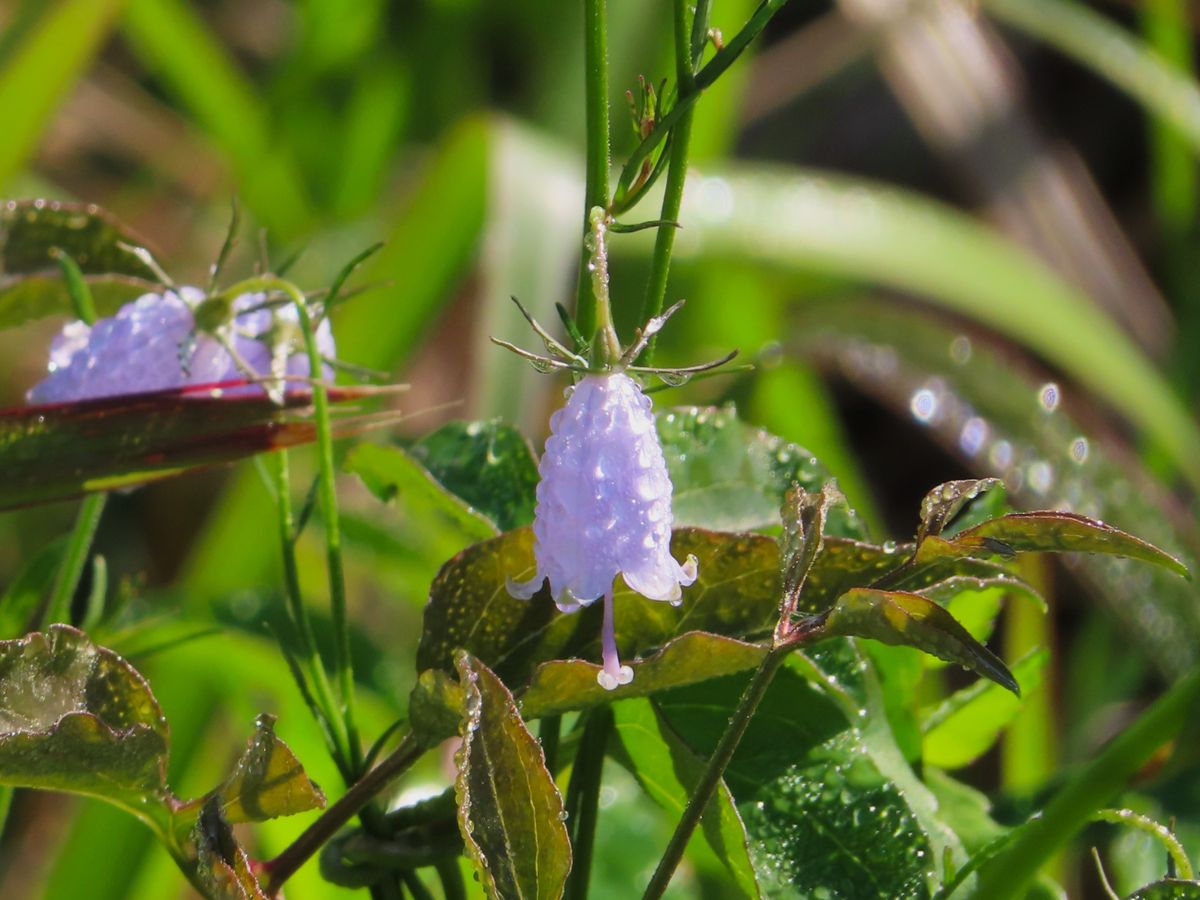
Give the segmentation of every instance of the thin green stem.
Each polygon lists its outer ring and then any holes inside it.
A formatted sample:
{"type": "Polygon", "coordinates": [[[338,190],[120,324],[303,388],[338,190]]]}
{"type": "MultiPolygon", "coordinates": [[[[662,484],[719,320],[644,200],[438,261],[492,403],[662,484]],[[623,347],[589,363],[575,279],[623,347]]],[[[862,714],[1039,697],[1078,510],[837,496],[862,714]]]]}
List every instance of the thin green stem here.
{"type": "Polygon", "coordinates": [[[56,577],[44,619],[45,623],[69,623],[71,603],[79,583],[88,558],[95,533],[106,505],[107,495],[103,493],[89,494],[82,502],[68,543],[62,564],[56,577]]]}
{"type": "Polygon", "coordinates": [[[286,450],[270,454],[267,463],[274,481],[285,590],[288,613],[300,642],[308,679],[313,684],[315,708],[320,714],[321,724],[331,743],[330,750],[343,776],[348,782],[353,780],[347,734],[344,721],[338,714],[332,688],[317,647],[315,635],[302,594],[295,551],[295,523],[290,490],[289,461],[286,450]]]}
{"type": "Polygon", "coordinates": [[[643,900],[655,900],[663,895],[686,849],[688,843],[750,723],[751,719],[777,672],[793,648],[786,646],[770,650],[764,657],[743,694],[725,732],[713,752],[658,865],[643,895],[643,900]]]}
{"type": "Polygon", "coordinates": [[[444,900],[466,900],[467,894],[464,880],[458,862],[458,856],[451,859],[443,859],[436,863],[435,867],[442,885],[444,900]]]}
{"type": "Polygon", "coordinates": [[[1174,685],[1131,725],[1102,750],[1098,756],[1072,777],[1048,803],[1040,814],[1021,827],[1013,841],[981,868],[972,897],[989,900],[1003,900],[1024,895],[1024,889],[1042,865],[1082,828],[1118,792],[1157,749],[1174,737],[1193,720],[1193,711],[1200,694],[1200,671],[1194,671],[1174,685]]]}
{"type": "Polygon", "coordinates": [[[274,897],[286,881],[357,813],[361,810],[390,782],[410,767],[422,754],[423,748],[412,735],[406,735],[397,748],[377,766],[369,771],[300,835],[296,840],[277,856],[263,865],[267,878],[265,890],[268,897],[274,897]]]}
{"type": "Polygon", "coordinates": [[[603,765],[608,741],[613,729],[614,720],[610,706],[594,708],[588,713],[568,788],[568,822],[573,824],[572,848],[573,861],[566,892],[567,900],[586,900],[588,895],[603,765]]]}
{"type": "MultiPolygon", "coordinates": [[[[680,118],[672,135],[660,220],[673,223],[678,220],[686,180],[694,109],[689,107],[680,118]]],[[[676,232],[675,227],[660,227],[657,232],[650,273],[643,301],[640,320],[644,322],[660,314],[664,307],[671,258],[676,232]]],[[[694,57],[692,48],[694,20],[689,0],[673,0],[673,23],[675,59],[679,96],[692,95],[695,91],[694,57]]],[[[643,365],[652,365],[656,342],[653,336],[641,356],[643,365]]],[[[703,14],[707,12],[707,6],[697,11],[703,14]]]]}
{"type": "MultiPolygon", "coordinates": [[[[590,233],[590,213],[595,206],[607,210],[609,197],[609,170],[611,165],[607,33],[607,0],[584,0],[585,59],[586,174],[583,235],[590,233]]],[[[596,299],[588,269],[590,253],[585,244],[582,252],[576,303],[576,320],[581,333],[590,340],[596,327],[596,299]]]]}
{"type": "Polygon", "coordinates": [[[356,724],[354,681],[345,591],[345,581],[337,503],[330,409],[327,386],[321,377],[323,362],[316,340],[315,332],[303,293],[291,282],[268,275],[245,280],[225,290],[223,296],[233,297],[250,292],[281,292],[290,298],[294,306],[304,339],[312,381],[313,416],[316,429],[319,469],[318,502],[325,526],[326,552],[334,645],[332,665],[338,680],[342,714],[352,772],[361,772],[363,755],[356,724]]]}
{"type": "Polygon", "coordinates": [[[692,90],[686,93],[681,91],[675,104],[638,146],[623,167],[618,184],[627,190],[641,170],[643,164],[689,110],[701,94],[717,80],[747,48],[787,0],[763,0],[743,28],[699,70],[695,77],[692,90]]]}

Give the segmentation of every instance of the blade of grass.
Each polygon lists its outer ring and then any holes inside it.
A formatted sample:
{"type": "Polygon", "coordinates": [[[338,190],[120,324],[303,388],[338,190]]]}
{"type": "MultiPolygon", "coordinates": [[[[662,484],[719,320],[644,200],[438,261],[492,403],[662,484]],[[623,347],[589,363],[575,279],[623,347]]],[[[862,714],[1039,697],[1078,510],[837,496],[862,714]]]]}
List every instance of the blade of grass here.
{"type": "Polygon", "coordinates": [[[1051,45],[1101,76],[1142,104],[1162,121],[1175,129],[1188,141],[1193,153],[1200,154],[1200,86],[1147,45],[1113,22],[1086,5],[1068,0],[981,0],[982,7],[1005,23],[1051,45]]]}
{"type": "Polygon", "coordinates": [[[236,175],[240,195],[277,239],[286,239],[303,233],[313,220],[305,189],[290,159],[275,142],[268,112],[255,90],[192,6],[179,0],[129,0],[122,31],[144,65],[175,94],[228,157],[236,175]]]}
{"type": "Polygon", "coordinates": [[[57,107],[85,70],[110,32],[115,20],[126,0],[66,0],[46,12],[12,53],[0,73],[0,108],[4,114],[4,138],[0,143],[0,188],[8,184],[12,178],[29,160],[57,107]]]}
{"type": "MultiPolygon", "coordinates": [[[[743,167],[707,175],[722,181],[722,201],[712,204],[699,191],[686,195],[683,213],[695,242],[692,252],[752,260],[795,274],[824,273],[913,293],[937,306],[971,318],[1040,354],[1124,415],[1164,452],[1193,486],[1200,486],[1200,429],[1151,362],[1142,355],[1129,338],[1084,296],[1010,241],[963,213],[916,194],[852,178],[766,167],[743,167]]],[[[627,242],[646,249],[635,234],[627,242]]]]}

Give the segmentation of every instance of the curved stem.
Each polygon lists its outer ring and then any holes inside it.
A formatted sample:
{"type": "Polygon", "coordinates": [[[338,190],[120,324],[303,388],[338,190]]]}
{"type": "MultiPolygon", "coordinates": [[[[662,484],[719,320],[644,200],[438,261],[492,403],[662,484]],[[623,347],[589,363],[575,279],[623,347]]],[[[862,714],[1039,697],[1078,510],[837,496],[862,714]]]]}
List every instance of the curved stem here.
{"type": "Polygon", "coordinates": [[[663,895],[681,859],[689,841],[734,754],[753,716],[767,689],[792,648],[786,646],[771,650],[764,657],[742,696],[727,728],[713,752],[643,896],[643,900],[655,900],[663,895]]]}
{"type": "Polygon", "coordinates": [[[270,275],[245,280],[225,290],[222,295],[232,297],[245,293],[274,291],[285,294],[293,303],[304,338],[310,373],[319,466],[318,500],[325,527],[326,551],[334,643],[333,666],[338,682],[351,771],[361,772],[363,753],[357,733],[353,676],[339,520],[337,504],[330,410],[327,386],[321,377],[323,364],[310,314],[303,294],[292,282],[270,275]]]}
{"type": "MultiPolygon", "coordinates": [[[[584,236],[590,232],[590,215],[594,206],[607,210],[609,195],[610,143],[610,127],[608,97],[609,84],[607,42],[607,0],[584,0],[585,20],[585,105],[586,127],[586,177],[583,230],[584,236]]],[[[580,332],[590,341],[596,326],[596,301],[588,266],[590,255],[588,248],[583,246],[577,291],[576,318],[580,332]]]]}
{"type": "Polygon", "coordinates": [[[291,844],[275,858],[263,864],[267,877],[265,892],[269,898],[275,896],[285,882],[341,828],[393,779],[405,771],[423,752],[422,745],[411,735],[406,735],[396,750],[354,784],[334,805],[330,807],[291,844]]]}
{"type": "Polygon", "coordinates": [[[1014,840],[981,868],[972,897],[993,900],[1022,896],[1025,887],[1045,862],[1089,821],[1095,812],[1109,802],[1154,751],[1173,738],[1192,721],[1196,702],[1200,694],[1200,671],[1194,671],[1173,686],[1130,726],[1103,749],[1098,756],[1077,773],[1047,804],[1039,816],[1030,820],[1017,831],[1014,840]]]}

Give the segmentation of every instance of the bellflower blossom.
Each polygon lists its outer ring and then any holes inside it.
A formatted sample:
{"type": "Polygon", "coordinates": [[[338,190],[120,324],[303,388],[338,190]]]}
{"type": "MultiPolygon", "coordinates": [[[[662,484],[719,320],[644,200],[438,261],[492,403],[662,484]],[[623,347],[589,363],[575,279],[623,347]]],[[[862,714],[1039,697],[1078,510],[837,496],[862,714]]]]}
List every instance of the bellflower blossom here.
{"type": "MultiPolygon", "coordinates": [[[[47,376],[26,395],[31,403],[65,402],[244,379],[250,375],[213,335],[196,332],[194,310],[205,298],[204,292],[192,286],[156,293],[148,293],[121,307],[115,316],[101,319],[91,326],[77,320],[66,325],[52,343],[47,376]]],[[[243,294],[234,300],[235,319],[225,332],[242,364],[264,377],[272,375],[272,351],[265,337],[279,323],[295,325],[298,313],[290,304],[264,309],[265,294],[243,294]]],[[[298,337],[286,360],[286,375],[308,377],[310,369],[298,337]]],[[[328,319],[322,320],[315,332],[321,356],[333,358],[334,343],[328,319]]],[[[238,391],[256,391],[262,388],[251,386],[238,391]]],[[[330,380],[333,371],[326,369],[323,376],[330,380]]]]}
{"type": "Polygon", "coordinates": [[[550,418],[551,431],[540,463],[534,528],[537,575],[525,583],[508,582],[510,594],[528,600],[548,579],[552,597],[562,611],[571,612],[600,598],[604,600],[602,639],[603,667],[597,679],[606,690],[632,681],[632,668],[620,665],[614,633],[613,583],[620,574],[629,588],[652,600],[681,603],[681,587],[691,585],[697,577],[697,561],[693,555],[682,565],[671,556],[672,489],[649,400],[632,378],[621,372],[588,374],[570,392],[567,404],[550,418]]]}

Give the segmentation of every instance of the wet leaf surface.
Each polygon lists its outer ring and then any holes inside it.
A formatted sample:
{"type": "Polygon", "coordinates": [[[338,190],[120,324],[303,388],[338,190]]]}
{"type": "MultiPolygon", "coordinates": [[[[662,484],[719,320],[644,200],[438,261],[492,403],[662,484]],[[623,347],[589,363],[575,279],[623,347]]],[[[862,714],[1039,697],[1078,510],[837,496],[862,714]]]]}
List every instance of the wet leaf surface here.
{"type": "Polygon", "coordinates": [[[457,771],[456,790],[460,830],[479,877],[490,898],[561,898],[572,859],[562,799],[545,764],[541,746],[525,727],[509,691],[489,668],[466,653],[459,653],[455,660],[463,691],[461,747],[456,756],[457,771]]]}
{"type": "MultiPolygon", "coordinates": [[[[537,663],[578,656],[599,662],[600,604],[595,604],[575,614],[560,614],[544,590],[527,602],[510,597],[506,589],[506,579],[521,580],[533,575],[533,535],[530,529],[519,529],[471,547],[445,565],[431,587],[417,659],[418,669],[450,669],[455,648],[467,649],[514,687],[527,683],[537,663]]],[[[778,549],[774,539],[752,534],[729,534],[681,528],[673,534],[672,553],[679,559],[695,553],[700,565],[697,583],[685,589],[681,606],[650,601],[622,587],[615,594],[616,636],[622,659],[633,664],[635,657],[657,650],[677,635],[696,630],[742,638],[770,633],[778,600],[778,549]]]]}
{"type": "Polygon", "coordinates": [[[1164,879],[1139,889],[1129,896],[1127,900],[1200,900],[1200,881],[1186,881],[1178,879],[1164,879]]]}
{"type": "Polygon", "coordinates": [[[1159,565],[1184,577],[1190,577],[1188,569],[1182,562],[1143,540],[1097,520],[1066,512],[1039,511],[1027,513],[1014,513],[990,520],[961,533],[950,541],[952,547],[969,552],[997,553],[1001,555],[1030,551],[1050,552],[1105,553],[1159,565]]]}
{"type": "MultiPolygon", "coordinates": [[[[264,397],[222,396],[210,386],[59,404],[39,405],[0,411],[0,466],[6,475],[0,486],[0,509],[57,501],[90,492],[134,486],[195,468],[236,460],[260,452],[311,442],[316,438],[307,392],[289,392],[283,408],[264,397]]],[[[385,422],[392,413],[381,417],[348,415],[333,419],[335,435],[353,434],[385,422]]],[[[331,388],[330,402],[345,403],[378,393],[377,388],[331,388]]]]}
{"type": "MultiPolygon", "coordinates": [[[[796,482],[809,493],[817,493],[833,476],[805,449],[740,421],[732,407],[681,407],[657,412],[657,423],[669,474],[675,489],[673,504],[675,525],[730,531],[759,529],[780,524],[780,508],[786,491],[796,482]]],[[[842,506],[830,512],[830,534],[848,537],[864,537],[862,523],[842,506]]]]}
{"type": "MultiPolygon", "coordinates": [[[[669,814],[673,820],[681,816],[704,769],[705,761],[689,748],[645,699],[614,705],[615,730],[632,773],[647,794],[669,814]]],[[[744,897],[759,897],[756,874],[748,854],[746,833],[730,792],[722,781],[703,813],[700,825],[708,844],[725,865],[744,897]]]]}
{"type": "Polygon", "coordinates": [[[920,508],[920,524],[917,536],[918,545],[927,535],[939,535],[964,507],[969,502],[984,492],[1001,486],[1002,482],[994,478],[958,480],[944,483],[930,490],[923,499],[920,508]]]}
{"type": "Polygon", "coordinates": [[[76,261],[88,281],[99,315],[110,315],[123,303],[157,288],[158,277],[129,247],[141,246],[142,241],[94,205],[35,200],[31,201],[9,201],[0,206],[0,328],[10,328],[27,320],[53,314],[72,314],[72,307],[51,251],[56,248],[64,251],[76,261]]]}
{"type": "Polygon", "coordinates": [[[1001,659],[977,641],[942,607],[933,601],[914,593],[856,588],[843,595],[831,611],[826,622],[827,633],[870,638],[887,644],[912,646],[950,662],[955,662],[992,680],[1015,693],[1019,693],[1019,686],[1001,659]]]}
{"type": "Polygon", "coordinates": [[[276,736],[274,729],[275,716],[263,714],[258,717],[255,732],[238,760],[230,777],[217,791],[224,817],[230,823],[257,821],[323,808],[326,802],[324,792],[308,778],[303,767],[286,743],[276,736]]]}
{"type": "Polygon", "coordinates": [[[146,808],[148,815],[157,816],[155,809],[170,798],[164,779],[169,740],[166,721],[145,680],[129,663],[111,651],[93,644],[84,633],[64,625],[52,625],[46,633],[33,633],[18,640],[0,642],[0,783],[13,786],[55,789],[100,797],[127,806],[146,808]]]}
{"type": "Polygon", "coordinates": [[[515,427],[494,421],[450,422],[420,439],[409,450],[410,456],[426,468],[443,487],[493,522],[501,532],[533,523],[537,479],[537,461],[528,441],[515,427]]]}
{"type": "MultiPolygon", "coordinates": [[[[930,842],[902,791],[881,771],[846,718],[840,704],[806,678],[785,667],[775,679],[727,770],[726,778],[750,838],[750,852],[764,896],[776,897],[928,897],[927,883],[934,861],[930,842]]],[[[743,690],[747,677],[743,674],[660,694],[654,702],[668,724],[693,751],[703,757],[710,754],[743,690]]]]}

